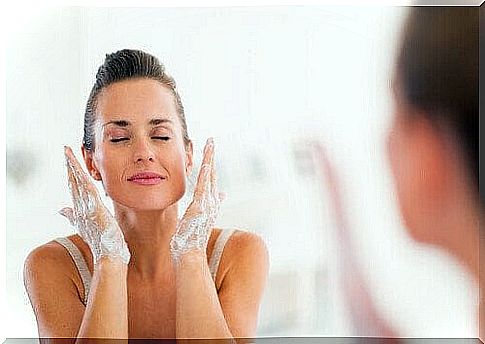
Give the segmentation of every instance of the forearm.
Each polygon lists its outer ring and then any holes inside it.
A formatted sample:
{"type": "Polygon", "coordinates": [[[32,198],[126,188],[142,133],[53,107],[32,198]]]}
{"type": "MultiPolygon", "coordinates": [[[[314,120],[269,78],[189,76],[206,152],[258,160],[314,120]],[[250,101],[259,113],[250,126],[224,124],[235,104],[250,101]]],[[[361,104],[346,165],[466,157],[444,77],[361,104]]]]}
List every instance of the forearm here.
{"type": "Polygon", "coordinates": [[[122,263],[120,259],[112,260],[108,258],[102,258],[95,266],[91,287],[87,304],[78,335],[78,338],[106,338],[115,339],[128,338],[127,292],[127,265],[122,263]]]}
{"type": "Polygon", "coordinates": [[[207,259],[204,253],[197,251],[193,251],[183,255],[176,265],[176,287],[177,291],[176,310],[176,334],[177,338],[231,338],[232,335],[223,314],[210,272],[207,263],[207,259]]]}

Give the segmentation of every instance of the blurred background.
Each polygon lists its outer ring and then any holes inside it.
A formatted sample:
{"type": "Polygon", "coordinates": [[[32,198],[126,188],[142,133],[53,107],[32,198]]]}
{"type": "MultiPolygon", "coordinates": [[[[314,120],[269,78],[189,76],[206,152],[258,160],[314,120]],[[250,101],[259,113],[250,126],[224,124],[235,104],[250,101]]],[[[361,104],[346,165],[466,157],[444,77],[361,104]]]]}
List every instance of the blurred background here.
{"type": "Polygon", "coordinates": [[[5,337],[36,337],[37,333],[35,318],[23,285],[23,261],[33,248],[57,237],[70,235],[74,231],[56,211],[70,204],[63,157],[63,145],[71,145],[80,160],[84,107],[98,67],[106,54],[125,48],[142,49],[157,56],[177,82],[185,106],[188,126],[199,160],[205,139],[213,135],[217,146],[217,162],[221,188],[227,195],[218,222],[219,226],[246,229],[260,234],[266,241],[270,255],[270,274],[259,317],[258,336],[357,336],[339,279],[340,252],[347,248],[336,240],[336,223],[328,190],[312,153],[310,141],[316,139],[324,145],[338,175],[351,236],[358,269],[371,293],[376,308],[400,335],[412,337],[476,337],[478,292],[465,270],[446,254],[429,247],[417,245],[406,235],[398,214],[386,157],[385,137],[392,111],[392,101],[389,87],[395,48],[407,7],[301,7],[279,6],[273,7],[188,8],[143,8],[59,7],[46,8],[23,16],[10,37],[6,51],[7,104],[7,220],[6,241],[7,263],[7,304],[5,337]]]}

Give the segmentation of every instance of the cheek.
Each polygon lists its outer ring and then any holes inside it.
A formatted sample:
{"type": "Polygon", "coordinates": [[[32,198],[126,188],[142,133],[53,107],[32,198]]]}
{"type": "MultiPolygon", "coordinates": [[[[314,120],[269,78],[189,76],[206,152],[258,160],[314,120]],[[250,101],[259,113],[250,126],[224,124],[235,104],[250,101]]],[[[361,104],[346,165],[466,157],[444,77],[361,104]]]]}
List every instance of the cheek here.
{"type": "Polygon", "coordinates": [[[413,166],[412,152],[402,134],[397,127],[396,129],[390,132],[388,139],[388,157],[394,182],[396,193],[398,203],[403,220],[408,228],[413,227],[413,207],[417,204],[414,199],[415,195],[415,186],[413,182],[412,172],[413,166]]]}
{"type": "Polygon", "coordinates": [[[398,203],[402,219],[409,235],[415,240],[419,242],[432,242],[429,219],[429,207],[426,201],[426,187],[423,183],[422,172],[422,159],[418,144],[414,142],[403,133],[397,132],[389,141],[389,158],[397,194],[398,203]]]}
{"type": "Polygon", "coordinates": [[[98,170],[101,176],[104,187],[109,194],[111,190],[112,191],[116,191],[117,187],[123,182],[123,178],[125,177],[123,173],[127,164],[119,154],[114,154],[104,150],[98,153],[96,159],[98,170]]]}
{"type": "Polygon", "coordinates": [[[167,169],[171,179],[171,185],[175,192],[183,194],[185,192],[187,175],[186,171],[185,158],[184,153],[178,151],[172,155],[171,159],[165,159],[166,161],[165,165],[167,169]]]}

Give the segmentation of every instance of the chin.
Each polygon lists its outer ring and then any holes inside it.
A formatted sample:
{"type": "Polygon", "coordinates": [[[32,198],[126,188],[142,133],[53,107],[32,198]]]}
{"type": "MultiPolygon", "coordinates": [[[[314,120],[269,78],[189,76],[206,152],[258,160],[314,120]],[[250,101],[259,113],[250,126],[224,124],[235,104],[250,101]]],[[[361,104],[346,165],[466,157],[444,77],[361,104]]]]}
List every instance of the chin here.
{"type": "Polygon", "coordinates": [[[162,211],[167,209],[175,205],[178,202],[160,202],[156,203],[138,202],[138,203],[130,205],[125,205],[125,207],[129,208],[134,211],[140,211],[138,212],[148,211],[146,212],[153,211],[162,211]]]}
{"type": "Polygon", "coordinates": [[[180,199],[182,198],[183,194],[177,194],[168,197],[160,195],[160,193],[152,194],[148,193],[146,194],[137,196],[135,195],[115,195],[111,196],[114,203],[118,204],[123,207],[128,208],[135,211],[161,211],[173,206],[177,204],[180,199]]]}
{"type": "Polygon", "coordinates": [[[414,207],[401,207],[402,220],[406,230],[407,234],[416,242],[423,244],[428,244],[432,245],[436,244],[437,240],[436,235],[436,227],[432,222],[426,215],[424,210],[414,207]]]}

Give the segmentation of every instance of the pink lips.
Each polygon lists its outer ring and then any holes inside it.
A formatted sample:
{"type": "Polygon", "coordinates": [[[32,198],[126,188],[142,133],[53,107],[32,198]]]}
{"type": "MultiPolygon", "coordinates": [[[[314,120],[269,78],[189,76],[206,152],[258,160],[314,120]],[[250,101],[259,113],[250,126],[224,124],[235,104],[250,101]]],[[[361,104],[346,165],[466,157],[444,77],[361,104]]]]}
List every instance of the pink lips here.
{"type": "Polygon", "coordinates": [[[153,172],[142,172],[134,175],[128,178],[128,181],[138,184],[143,185],[155,185],[161,183],[161,181],[165,178],[158,174],[153,172]]]}

